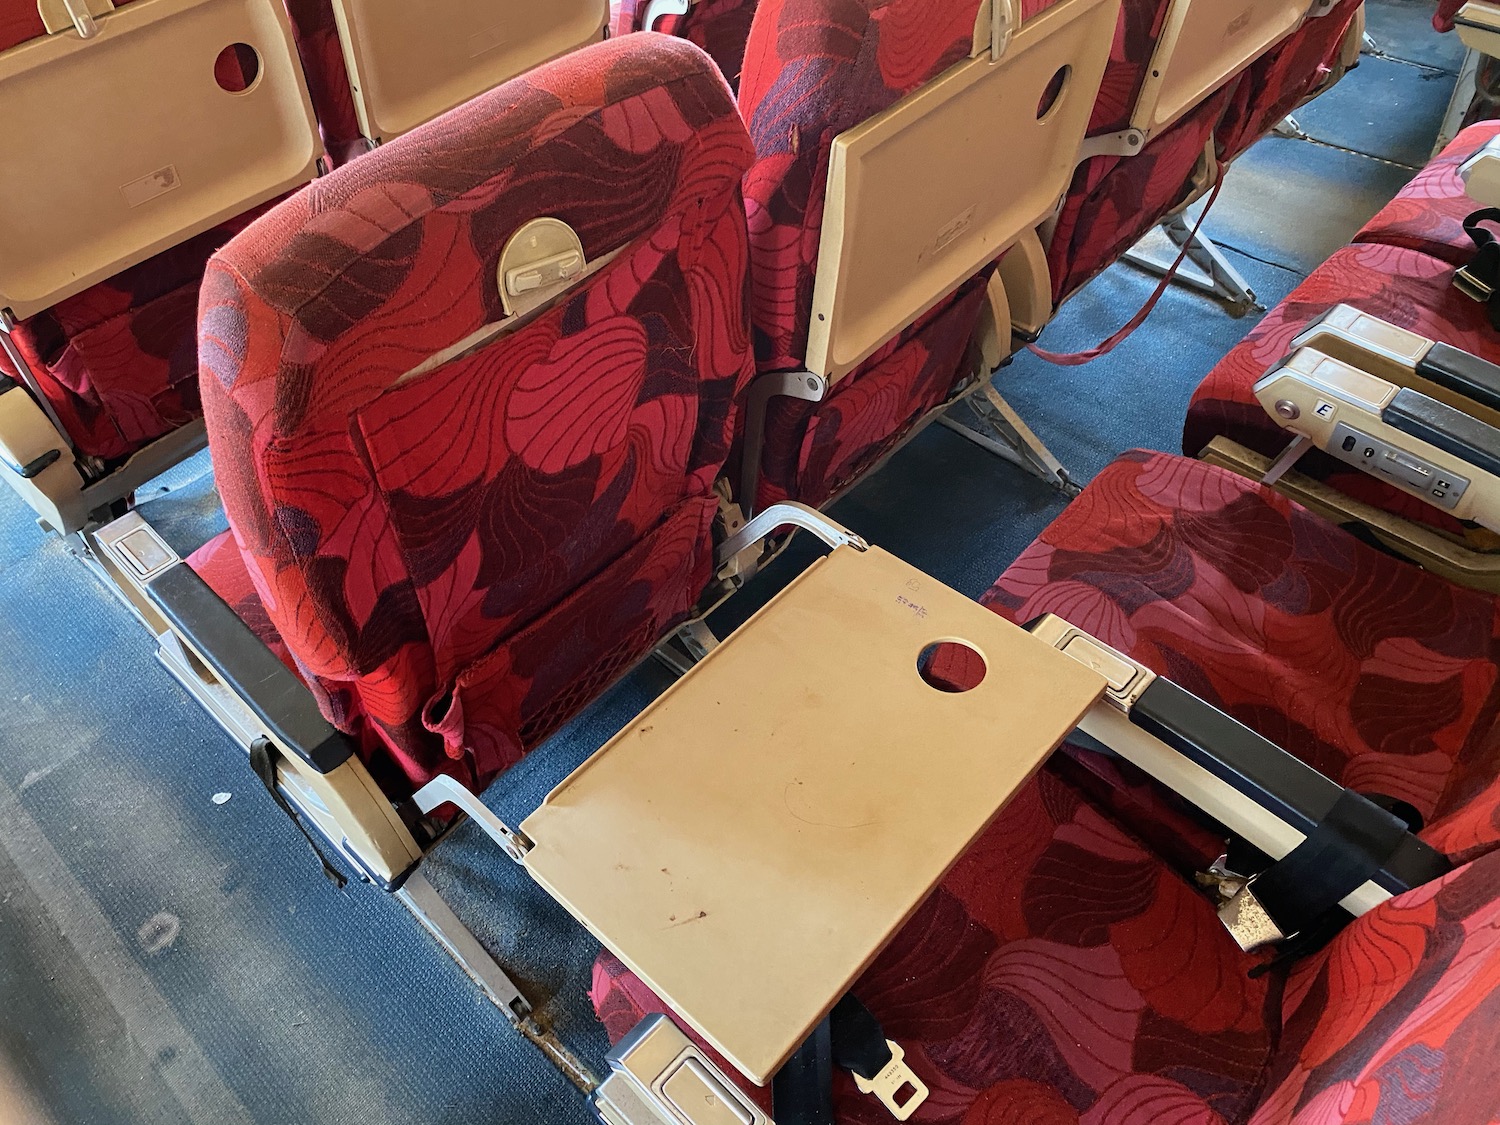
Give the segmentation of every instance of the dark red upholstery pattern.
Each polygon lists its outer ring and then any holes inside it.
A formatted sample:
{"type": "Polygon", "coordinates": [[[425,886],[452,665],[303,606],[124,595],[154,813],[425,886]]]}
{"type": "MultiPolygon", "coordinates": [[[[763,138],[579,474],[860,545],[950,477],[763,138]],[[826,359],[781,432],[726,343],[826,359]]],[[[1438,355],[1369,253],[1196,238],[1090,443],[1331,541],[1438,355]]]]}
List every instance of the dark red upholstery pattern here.
{"type": "Polygon", "coordinates": [[[1454,27],[1454,19],[1465,0],[1438,0],[1432,23],[1435,29],[1440,32],[1451,32],[1454,27]]]}
{"type": "Polygon", "coordinates": [[[447,770],[478,790],[642,654],[689,611],[710,576],[714,483],[727,456],[738,396],[752,374],[744,286],[748,246],[739,184],[752,152],[725,82],[698,49],[663,36],[638,34],[573,53],[479,98],[311,185],[232,242],[209,266],[200,319],[202,382],[218,484],[255,590],[332,721],[347,730],[373,730],[375,776],[394,794],[447,770]],[[555,216],[576,229],[590,258],[621,254],[551,308],[495,343],[413,379],[402,377],[429,356],[503,317],[495,282],[499,251],[525,221],[555,216]]]}
{"type": "MultiPolygon", "coordinates": [[[[1018,622],[1052,611],[1174,680],[1346,786],[1408,800],[1428,820],[1427,839],[1460,855],[1447,827],[1500,773],[1495,725],[1500,709],[1500,632],[1495,597],[1458,587],[1368,546],[1299,508],[1278,493],[1201,462],[1137,451],[1117,460],[1028,548],[983,600],[989,607],[1018,622]]],[[[1489,842],[1500,840],[1500,825],[1489,826],[1489,842]]]]}
{"type": "MultiPolygon", "coordinates": [[[[732,87],[738,89],[746,48],[758,0],[699,0],[684,15],[663,16],[652,30],[686,39],[702,48],[712,58],[732,87]]],[[[612,0],[611,34],[617,36],[644,30],[641,24],[650,0],[612,0]]]]}
{"type": "MultiPolygon", "coordinates": [[[[266,205],[197,236],[17,324],[12,338],[79,451],[108,461],[124,457],[200,416],[194,329],[200,282],[208,256],[270,206],[266,205]]],[[[0,354],[0,372],[11,373],[4,356],[0,354]]]]}
{"type": "MultiPolygon", "coordinates": [[[[1452,288],[1453,265],[1411,250],[1380,244],[1355,244],[1336,253],[1275,308],[1211,371],[1190,402],[1183,436],[1183,451],[1195,457],[1213,437],[1222,435],[1269,457],[1279,453],[1290,437],[1270,419],[1251,393],[1254,383],[1288,351],[1292,340],[1313,320],[1336,304],[1346,303],[1415,331],[1500,363],[1500,339],[1489,326],[1484,308],[1452,288]]],[[[1314,450],[1298,462],[1298,470],[1326,480],[1349,495],[1457,536],[1466,530],[1449,516],[1362,472],[1347,467],[1314,450]]]]}
{"type": "Polygon", "coordinates": [[[1097,156],[1079,165],[1060,209],[1047,254],[1055,302],[1059,304],[1114,262],[1159,221],[1187,204],[1194,192],[1194,176],[1228,103],[1229,88],[1218,91],[1146,145],[1136,157],[1097,156]]]}
{"type": "Polygon", "coordinates": [[[1104,72],[1087,133],[1094,136],[1122,131],[1129,126],[1170,5],[1166,0],[1123,0],[1109,59],[1104,72]]]}
{"type": "MultiPolygon", "coordinates": [[[[980,0],[850,0],[760,0],[747,52],[739,103],[756,146],[757,161],[745,183],[750,222],[757,363],[762,372],[799,369],[805,362],[831,144],[839,134],[880,112],[970,54],[980,0]]],[[[789,498],[820,505],[881,456],[925,411],[942,402],[968,370],[969,344],[982,305],[985,274],[933,309],[837,384],[829,398],[818,405],[773,399],[768,416],[759,505],[789,498]]],[[[1051,6],[1048,0],[1025,5],[1028,16],[1051,6]]]]}
{"type": "Polygon", "coordinates": [[[345,163],[368,150],[361,131],[331,0],[284,0],[290,19],[298,52],[310,97],[329,159],[335,167],[345,163]]]}
{"type": "MultiPolygon", "coordinates": [[[[1069,783],[1078,761],[1063,755],[1015,800],[854,988],[933,1090],[920,1120],[968,1125],[1144,1125],[1161,1121],[1226,1125],[1488,1122],[1500,1101],[1482,1062],[1494,1049],[1494,982],[1500,971],[1500,845],[1495,598],[1464,591],[1370,549],[1268,490],[1200,462],[1135,451],[1107,468],[1004,576],[986,601],[1016,620],[1054,611],[1146,662],[1348,784],[1412,799],[1433,819],[1423,836],[1470,867],[1376,909],[1307,961],[1255,978],[1202,896],[1109,810],[1069,783]]],[[[608,954],[596,964],[593,1001],[613,1038],[661,1003],[608,954]]],[[[838,1121],[874,1124],[885,1111],[838,1079],[838,1121]]]]}
{"type": "Polygon", "coordinates": [[[1458,168],[1490,140],[1500,135],[1500,121],[1486,121],[1467,127],[1375,216],[1356,235],[1354,242],[1384,244],[1417,250],[1456,265],[1463,265],[1472,259],[1476,247],[1462,228],[1463,220],[1482,206],[1467,195],[1458,168]]]}

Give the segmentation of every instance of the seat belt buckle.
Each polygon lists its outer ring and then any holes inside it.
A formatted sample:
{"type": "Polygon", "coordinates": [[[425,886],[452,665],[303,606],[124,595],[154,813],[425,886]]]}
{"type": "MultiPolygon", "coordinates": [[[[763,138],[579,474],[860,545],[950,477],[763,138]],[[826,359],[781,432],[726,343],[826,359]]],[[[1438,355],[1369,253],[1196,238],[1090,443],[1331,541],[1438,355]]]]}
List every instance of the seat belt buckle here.
{"type": "Polygon", "coordinates": [[[860,1092],[875,1096],[898,1121],[907,1121],[929,1096],[929,1089],[904,1062],[905,1054],[903,1048],[892,1040],[886,1040],[892,1056],[890,1060],[872,1079],[866,1079],[855,1073],[850,1073],[860,1092]],[[899,1098],[908,1088],[911,1092],[904,1101],[899,1098]]]}
{"type": "Polygon", "coordinates": [[[1246,882],[1219,907],[1218,914],[1220,920],[1242,950],[1249,953],[1283,942],[1297,935],[1286,934],[1266,910],[1254,892],[1255,877],[1246,882]]]}
{"type": "Polygon", "coordinates": [[[1481,304],[1488,304],[1496,291],[1495,286],[1484,280],[1469,266],[1464,266],[1455,272],[1452,283],[1454,287],[1466,296],[1481,304]]]}

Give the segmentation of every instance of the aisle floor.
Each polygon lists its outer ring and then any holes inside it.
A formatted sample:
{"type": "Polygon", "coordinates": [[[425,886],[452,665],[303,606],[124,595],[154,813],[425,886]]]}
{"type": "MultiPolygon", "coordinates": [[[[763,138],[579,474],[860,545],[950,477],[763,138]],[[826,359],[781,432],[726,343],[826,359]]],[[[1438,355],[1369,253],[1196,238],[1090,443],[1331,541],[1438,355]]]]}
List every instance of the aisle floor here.
{"type": "MultiPolygon", "coordinates": [[[[141,628],[56,541],[43,540],[20,502],[0,491],[0,784],[0,1118],[31,1123],[493,1123],[590,1122],[582,1101],[392,899],[359,885],[336,891],[319,876],[300,838],[255,783],[242,756],[157,664],[141,628]]],[[[1298,116],[1314,140],[1266,140],[1234,168],[1207,227],[1270,306],[1402,186],[1436,135],[1460,59],[1456,39],[1431,33],[1425,0],[1371,0],[1371,32],[1393,58],[1369,58],[1332,96],[1298,116]]],[[[1187,398],[1202,376],[1252,325],[1202,297],[1173,288],[1143,329],[1103,361],[1062,369],[1025,354],[999,375],[999,386],[1082,480],[1132,445],[1176,450],[1187,398]]],[[[1062,507],[1059,494],[935,426],[836,506],[839,520],[967,594],[977,596],[1062,507]]],[[[469,825],[442,842],[426,871],[477,935],[510,968],[574,1050],[598,1067],[606,1045],[585,999],[596,945],[469,825]]],[[[500,781],[486,799],[515,820],[669,681],[663,670],[648,664],[500,781]]],[[[1144,302],[1155,281],[1125,265],[1110,270],[1070,304],[1045,341],[1055,351],[1088,346],[1107,336],[1144,302]]],[[[186,550],[223,525],[205,457],[169,476],[147,514],[186,550]]],[[[776,564],[783,578],[808,556],[805,547],[776,564]]]]}

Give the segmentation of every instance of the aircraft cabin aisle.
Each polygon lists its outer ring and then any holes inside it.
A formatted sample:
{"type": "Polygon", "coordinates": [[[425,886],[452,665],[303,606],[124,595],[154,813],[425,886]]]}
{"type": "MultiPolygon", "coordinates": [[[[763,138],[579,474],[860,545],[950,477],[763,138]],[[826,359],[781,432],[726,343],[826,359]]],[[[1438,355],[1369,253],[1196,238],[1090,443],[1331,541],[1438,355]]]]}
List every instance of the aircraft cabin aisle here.
{"type": "MultiPolygon", "coordinates": [[[[395,898],[354,883],[338,890],[324,880],[297,830],[275,807],[225,736],[158,663],[138,624],[56,538],[39,535],[31,511],[3,487],[0,491],[0,824],[0,1121],[7,1125],[291,1123],[577,1125],[593,1120],[584,1100],[503,1017],[395,898]]],[[[1431,30],[1431,0],[1368,0],[1369,34],[1380,48],[1325,96],[1295,114],[1307,139],[1268,137],[1235,164],[1205,227],[1269,309],[1359,229],[1425,163],[1442,123],[1463,55],[1458,38],[1431,30]]],[[[1081,483],[1129,447],[1176,450],[1190,393],[1262,314],[1233,318],[1213,299],[1172,285],[1144,327],[1104,359],[1061,368],[1023,351],[995,383],[1081,483]]],[[[931,426],[831,510],[841,523],[969,596],[978,597],[1065,506],[1060,493],[939,426],[931,426]]],[[[456,913],[512,974],[562,1040],[598,1071],[609,1043],[586,997],[598,945],[469,821],[443,840],[422,870],[456,913]]],[[[665,669],[650,661],[488,789],[485,802],[514,825],[556,784],[672,681],[665,669]]],[[[1109,336],[1148,299],[1157,279],[1119,262],[1072,300],[1041,340],[1053,352],[1087,348],[1109,336]]],[[[226,526],[204,451],[140,494],[146,516],[184,556],[226,526]]],[[[768,579],[713,619],[720,637],[778,585],[768,579]]],[[[817,553],[803,537],[773,567],[787,579],[817,553]]]]}

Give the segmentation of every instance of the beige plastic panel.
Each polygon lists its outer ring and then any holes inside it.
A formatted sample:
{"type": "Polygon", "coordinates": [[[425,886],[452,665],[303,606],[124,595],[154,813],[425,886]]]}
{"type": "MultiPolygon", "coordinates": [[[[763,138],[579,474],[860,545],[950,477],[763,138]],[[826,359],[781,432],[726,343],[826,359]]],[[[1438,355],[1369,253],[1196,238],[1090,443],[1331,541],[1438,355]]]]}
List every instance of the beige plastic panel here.
{"type": "Polygon", "coordinates": [[[554,791],[521,828],[536,844],[525,860],[532,875],[752,1081],[765,1083],[1102,693],[1104,678],[888,553],[844,547],[814,565],[554,791]],[[983,655],[989,672],[973,691],[952,695],[929,686],[917,675],[917,658],[928,644],[959,638],[983,655]]]}
{"type": "Polygon", "coordinates": [[[361,128],[368,138],[381,142],[405,132],[531,68],[603,37],[610,12],[607,0],[385,0],[334,0],[334,7],[361,128]]]}
{"type": "Polygon", "coordinates": [[[1415,369],[1433,346],[1434,341],[1347,305],[1338,305],[1292,340],[1292,350],[1308,348],[1399,386],[1414,389],[1500,429],[1500,413],[1457,392],[1418,376],[1415,369]]]}
{"type": "Polygon", "coordinates": [[[1482,54],[1500,58],[1500,4],[1476,0],[1469,0],[1459,11],[1456,18],[1456,30],[1465,46],[1482,54]]]}
{"type": "Polygon", "coordinates": [[[1469,482],[1459,499],[1444,510],[1457,519],[1472,521],[1500,534],[1500,479],[1474,464],[1384,423],[1380,414],[1398,392],[1399,386],[1308,348],[1299,349],[1254,385],[1255,396],[1270,417],[1290,432],[1308,437],[1319,449],[1331,450],[1335,429],[1341,422],[1398,450],[1414,455],[1438,471],[1421,489],[1377,468],[1383,459],[1371,461],[1370,475],[1429,503],[1433,503],[1426,490],[1431,484],[1456,478],[1469,482]],[[1278,408],[1289,404],[1296,412],[1292,420],[1279,416],[1278,408]]]}
{"type": "MultiPolygon", "coordinates": [[[[1427,570],[1456,583],[1493,593],[1500,593],[1500,553],[1483,552],[1458,544],[1429,528],[1354,499],[1321,482],[1296,472],[1287,472],[1275,485],[1276,490],[1338,526],[1363,525],[1383,544],[1427,570]]],[[[1219,436],[1200,453],[1200,459],[1253,480],[1260,480],[1271,466],[1272,460],[1219,436]]]]}
{"type": "Polygon", "coordinates": [[[142,0],[98,19],[99,34],[84,42],[72,31],[28,42],[0,55],[0,121],[4,121],[4,159],[0,161],[0,304],[21,319],[313,177],[321,147],[284,10],[278,0],[142,0]],[[245,92],[229,94],[216,83],[213,63],[222,49],[238,41],[254,47],[260,59],[260,75],[245,92]]]}
{"type": "Polygon", "coordinates": [[[139,450],[107,476],[86,486],[65,440],[26,390],[16,389],[0,394],[0,457],[14,465],[26,465],[55,449],[63,456],[29,480],[0,465],[0,475],[51,530],[67,536],[88,527],[91,515],[119,500],[127,498],[157,476],[206,446],[205,428],[201,419],[194,420],[139,450]]]}
{"type": "Polygon", "coordinates": [[[1309,9],[1309,0],[1174,0],[1140,94],[1131,124],[1150,137],[1167,127],[1254,59],[1298,27],[1309,9]]]}
{"type": "Polygon", "coordinates": [[[983,56],[961,63],[873,119],[837,137],[833,148],[806,365],[810,370],[837,380],[1042,221],[1068,186],[1106,62],[1119,7],[1118,0],[1065,0],[1018,29],[999,63],[983,56]],[[1037,111],[1049,83],[1062,70],[1068,74],[1059,98],[1040,119],[1037,111]]]}

